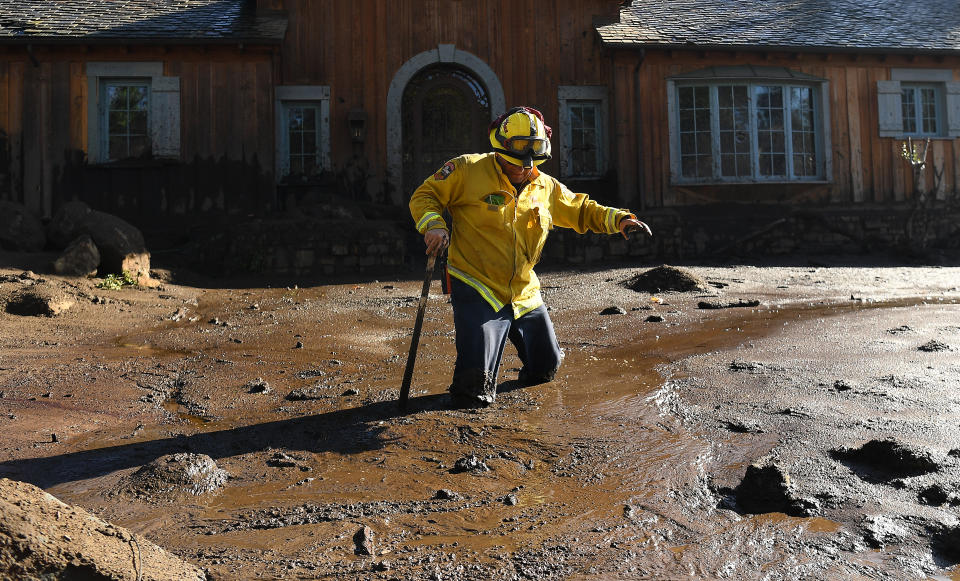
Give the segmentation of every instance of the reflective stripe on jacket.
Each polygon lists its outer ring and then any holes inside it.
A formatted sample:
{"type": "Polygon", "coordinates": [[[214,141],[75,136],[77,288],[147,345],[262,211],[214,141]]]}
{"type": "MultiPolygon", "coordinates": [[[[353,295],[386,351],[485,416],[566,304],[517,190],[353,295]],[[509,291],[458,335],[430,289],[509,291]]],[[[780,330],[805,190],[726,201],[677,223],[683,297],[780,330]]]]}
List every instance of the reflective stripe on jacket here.
{"type": "Polygon", "coordinates": [[[557,180],[535,169],[532,181],[519,193],[500,168],[493,153],[463,155],[448,162],[414,192],[408,206],[420,234],[434,228],[448,228],[442,214],[444,209],[449,210],[453,223],[448,259],[448,274],[475,288],[496,311],[511,303],[515,319],[543,304],[539,281],[532,268],[538,261],[549,231],[554,226],[570,228],[582,234],[588,231],[611,234],[618,233],[620,219],[633,216],[629,211],[603,206],[589,199],[588,195],[573,193],[557,180]]]}

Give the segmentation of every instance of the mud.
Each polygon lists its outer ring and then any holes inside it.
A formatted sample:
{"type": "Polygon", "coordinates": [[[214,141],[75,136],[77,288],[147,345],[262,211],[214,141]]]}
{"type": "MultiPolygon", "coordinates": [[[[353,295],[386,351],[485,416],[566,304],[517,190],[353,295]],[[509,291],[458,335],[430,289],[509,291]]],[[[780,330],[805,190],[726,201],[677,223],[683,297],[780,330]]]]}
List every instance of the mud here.
{"type": "MultiPolygon", "coordinates": [[[[516,377],[520,361],[508,346],[496,405],[482,410],[449,409],[446,390],[453,364],[453,331],[449,305],[436,284],[429,300],[408,409],[401,414],[396,404],[421,282],[412,279],[301,287],[296,280],[254,284],[186,284],[180,273],[156,273],[167,281],[158,289],[99,290],[91,280],[34,275],[30,287],[57,289],[76,302],[69,310],[42,316],[3,312],[0,339],[0,476],[31,483],[159,545],[220,579],[732,579],[959,579],[960,422],[957,389],[960,372],[960,268],[879,264],[869,267],[797,266],[683,266],[707,285],[685,292],[632,290],[628,282],[650,268],[641,266],[585,272],[543,272],[541,278],[566,359],[553,383],[520,389],[516,377]],[[203,455],[230,476],[214,489],[159,503],[148,494],[119,494],[146,465],[180,454],[203,455]],[[697,308],[701,301],[726,306],[758,301],[742,308],[697,308]],[[612,304],[624,312],[600,316],[612,304]]],[[[0,300],[7,304],[26,287],[20,266],[0,270],[0,300]]]]}

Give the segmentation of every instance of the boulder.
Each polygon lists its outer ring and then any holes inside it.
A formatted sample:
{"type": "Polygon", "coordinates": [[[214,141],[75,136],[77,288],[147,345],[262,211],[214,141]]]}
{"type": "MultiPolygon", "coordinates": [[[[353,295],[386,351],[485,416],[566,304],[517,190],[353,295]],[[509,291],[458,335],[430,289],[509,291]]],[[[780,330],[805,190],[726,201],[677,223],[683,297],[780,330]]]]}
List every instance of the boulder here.
{"type": "Polygon", "coordinates": [[[143,285],[149,281],[150,255],[146,248],[143,236],[139,229],[117,216],[91,209],[83,202],[69,202],[60,208],[49,225],[47,231],[47,235],[51,243],[59,247],[64,247],[81,235],[89,235],[100,252],[99,272],[103,274],[120,274],[127,271],[143,285]]]}
{"type": "Polygon", "coordinates": [[[0,247],[6,250],[17,251],[35,252],[43,250],[47,240],[42,222],[24,206],[17,203],[6,201],[0,201],[0,247]]]}
{"type": "Polygon", "coordinates": [[[63,252],[53,263],[53,269],[56,274],[70,276],[91,276],[96,274],[101,259],[99,250],[90,235],[84,234],[72,241],[63,252]]]}
{"type": "Polygon", "coordinates": [[[178,558],[143,537],[93,516],[81,508],[68,505],[33,485],[0,478],[0,578],[30,581],[45,579],[123,580],[164,581],[171,579],[200,581],[208,578],[203,570],[178,558]]]}

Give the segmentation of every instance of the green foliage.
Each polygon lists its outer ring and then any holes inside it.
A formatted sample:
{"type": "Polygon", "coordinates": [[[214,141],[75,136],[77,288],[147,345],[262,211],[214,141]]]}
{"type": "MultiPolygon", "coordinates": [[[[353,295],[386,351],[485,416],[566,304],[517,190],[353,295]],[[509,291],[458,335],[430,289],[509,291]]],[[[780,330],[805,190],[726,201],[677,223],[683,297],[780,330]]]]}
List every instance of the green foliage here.
{"type": "Polygon", "coordinates": [[[121,290],[126,287],[134,287],[138,285],[136,278],[128,271],[123,271],[121,275],[111,274],[107,275],[103,280],[96,285],[98,288],[110,290],[121,290]]]}

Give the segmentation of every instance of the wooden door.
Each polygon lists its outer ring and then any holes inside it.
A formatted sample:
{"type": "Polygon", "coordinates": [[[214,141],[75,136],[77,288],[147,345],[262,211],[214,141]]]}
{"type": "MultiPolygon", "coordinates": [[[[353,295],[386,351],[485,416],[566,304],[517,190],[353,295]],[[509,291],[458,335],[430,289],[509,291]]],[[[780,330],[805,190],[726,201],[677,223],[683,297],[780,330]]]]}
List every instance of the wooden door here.
{"type": "Polygon", "coordinates": [[[408,196],[428,177],[437,171],[447,161],[462,154],[484,152],[490,149],[487,131],[490,120],[490,106],[486,90],[479,80],[465,70],[455,66],[437,65],[423,70],[410,81],[404,92],[402,104],[402,122],[404,189],[408,196]]]}

